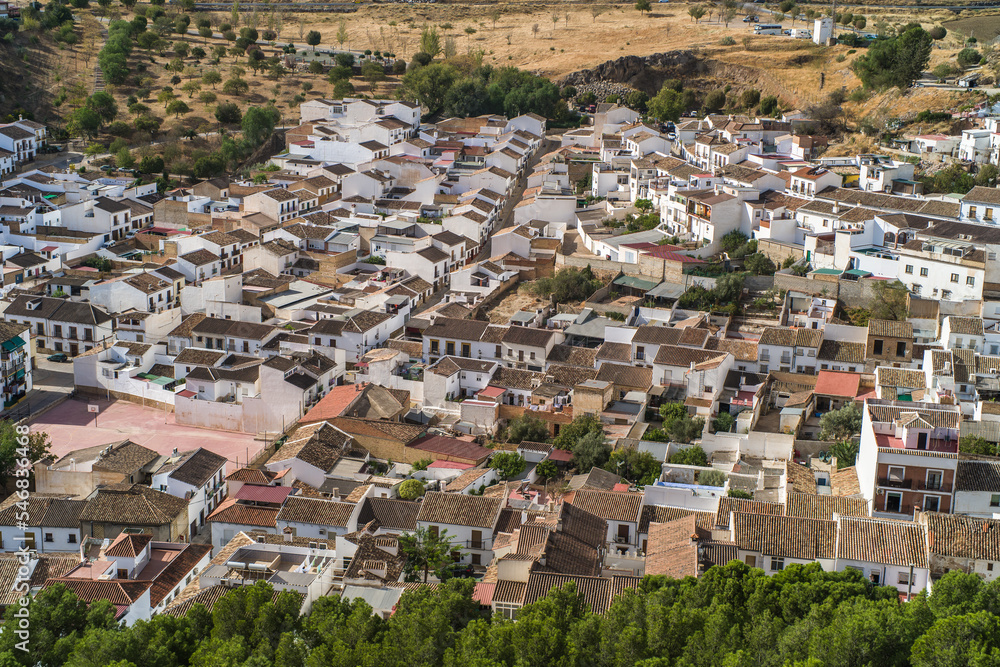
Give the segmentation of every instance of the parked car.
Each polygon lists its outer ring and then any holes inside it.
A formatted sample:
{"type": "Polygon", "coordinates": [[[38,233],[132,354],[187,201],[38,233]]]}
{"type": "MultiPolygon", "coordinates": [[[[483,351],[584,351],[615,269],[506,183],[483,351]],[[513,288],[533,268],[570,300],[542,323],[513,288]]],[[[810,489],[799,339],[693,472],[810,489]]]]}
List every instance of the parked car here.
{"type": "Polygon", "coordinates": [[[744,23],[754,23],[759,22],[759,17],[755,15],[747,15],[743,20],[744,23]]]}
{"type": "Polygon", "coordinates": [[[48,356],[47,359],[48,361],[60,363],[64,363],[68,362],[68,356],[64,353],[59,353],[48,356]]]}
{"type": "Polygon", "coordinates": [[[472,578],[476,576],[475,568],[471,565],[457,563],[447,568],[451,576],[457,578],[472,578]]]}

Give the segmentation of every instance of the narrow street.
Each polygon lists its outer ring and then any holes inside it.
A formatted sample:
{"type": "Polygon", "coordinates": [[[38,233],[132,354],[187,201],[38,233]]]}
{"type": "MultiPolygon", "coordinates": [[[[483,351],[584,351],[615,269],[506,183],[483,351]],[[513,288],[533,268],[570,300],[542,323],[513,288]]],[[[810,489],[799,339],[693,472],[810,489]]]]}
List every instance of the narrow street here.
{"type": "MultiPolygon", "coordinates": [[[[510,194],[500,215],[500,223],[493,233],[514,226],[514,207],[520,202],[526,187],[527,177],[538,163],[542,157],[558,146],[558,142],[546,135],[539,148],[530,159],[510,194]]],[[[492,233],[475,259],[481,261],[492,256],[492,233]]]]}

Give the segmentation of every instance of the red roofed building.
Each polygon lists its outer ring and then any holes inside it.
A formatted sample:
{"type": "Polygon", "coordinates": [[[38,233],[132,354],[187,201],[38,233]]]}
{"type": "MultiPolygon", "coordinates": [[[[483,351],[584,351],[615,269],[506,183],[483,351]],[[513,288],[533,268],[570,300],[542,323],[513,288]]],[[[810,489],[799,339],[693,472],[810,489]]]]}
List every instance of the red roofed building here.
{"type": "Polygon", "coordinates": [[[855,373],[821,370],[818,374],[814,392],[817,410],[823,412],[838,409],[848,403],[856,400],[860,391],[861,374],[855,373]]]}

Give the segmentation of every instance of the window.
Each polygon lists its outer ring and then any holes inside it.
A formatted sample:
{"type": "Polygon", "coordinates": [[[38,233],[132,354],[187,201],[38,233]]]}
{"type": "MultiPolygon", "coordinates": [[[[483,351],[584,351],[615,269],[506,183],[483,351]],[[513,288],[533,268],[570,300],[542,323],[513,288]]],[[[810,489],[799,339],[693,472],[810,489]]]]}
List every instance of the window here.
{"type": "Polygon", "coordinates": [[[992,494],[990,501],[990,507],[1000,507],[1000,494],[992,494]]]}
{"type": "Polygon", "coordinates": [[[913,265],[906,265],[905,269],[905,273],[910,274],[912,274],[914,269],[913,265]]]}
{"type": "Polygon", "coordinates": [[[906,357],[906,343],[903,341],[898,341],[896,347],[896,357],[906,357]]]}
{"type": "Polygon", "coordinates": [[[975,278],[970,276],[971,277],[967,277],[966,282],[967,286],[974,286],[975,284],[975,278]]]}
{"type": "Polygon", "coordinates": [[[496,613],[510,620],[515,620],[517,612],[520,607],[513,603],[496,602],[494,604],[496,613]]]}
{"type": "Polygon", "coordinates": [[[939,510],[940,500],[939,496],[924,496],[924,511],[936,512],[939,510]]]}
{"type": "Polygon", "coordinates": [[[873,353],[880,356],[883,352],[883,340],[875,340],[873,344],[873,353]]]}
{"type": "Polygon", "coordinates": [[[637,346],[636,349],[636,360],[644,360],[645,356],[644,346],[637,346]]]}
{"type": "Polygon", "coordinates": [[[951,283],[958,283],[959,279],[959,274],[955,273],[952,273],[950,279],[951,283]]]}
{"type": "Polygon", "coordinates": [[[44,534],[44,541],[48,543],[50,543],[54,542],[53,532],[52,534],[48,532],[44,534]]]}
{"type": "Polygon", "coordinates": [[[991,208],[985,208],[984,220],[992,220],[993,214],[993,209],[991,208]]]}
{"type": "Polygon", "coordinates": [[[783,570],[785,565],[784,558],[772,557],[770,567],[771,571],[779,571],[783,570]]]}
{"type": "Polygon", "coordinates": [[[941,298],[944,299],[948,299],[952,296],[952,292],[949,290],[942,290],[941,293],[941,298]]]}
{"type": "Polygon", "coordinates": [[[969,216],[974,218],[977,214],[977,207],[975,206],[970,206],[969,211],[969,216]]]}
{"type": "Polygon", "coordinates": [[[910,578],[909,571],[901,571],[898,575],[898,584],[903,585],[910,585],[910,578]]]}
{"type": "Polygon", "coordinates": [[[439,341],[435,340],[430,340],[430,350],[431,354],[439,354],[439,341]]]}
{"type": "Polygon", "coordinates": [[[924,267],[923,266],[920,270],[920,276],[923,277],[927,277],[929,273],[928,268],[924,267]]]}

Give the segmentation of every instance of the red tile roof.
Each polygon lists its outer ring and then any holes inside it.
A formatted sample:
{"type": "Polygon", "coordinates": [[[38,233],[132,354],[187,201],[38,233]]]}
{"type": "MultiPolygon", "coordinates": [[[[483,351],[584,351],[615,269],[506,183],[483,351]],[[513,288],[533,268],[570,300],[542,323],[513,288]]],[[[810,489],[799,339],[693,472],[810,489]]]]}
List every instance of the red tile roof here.
{"type": "Polygon", "coordinates": [[[822,370],[818,373],[814,394],[822,395],[855,398],[857,396],[861,379],[861,375],[857,373],[853,373],[822,370]]]}
{"type": "Polygon", "coordinates": [[[294,490],[292,487],[282,486],[264,486],[249,484],[244,484],[239,490],[234,497],[237,500],[256,502],[279,504],[283,503],[294,490]]]}
{"type": "Polygon", "coordinates": [[[471,463],[477,463],[489,456],[492,450],[466,441],[439,435],[427,435],[414,441],[410,446],[422,451],[444,456],[449,456],[462,459],[471,463]]]}
{"type": "Polygon", "coordinates": [[[353,384],[331,387],[329,392],[303,416],[299,423],[305,424],[330,419],[342,415],[346,409],[359,395],[361,387],[353,384]]]}

